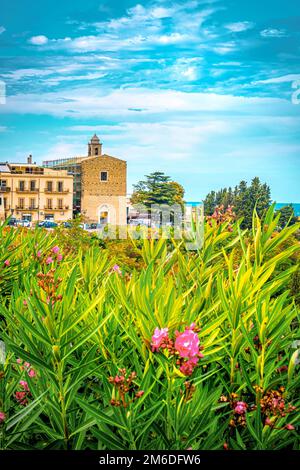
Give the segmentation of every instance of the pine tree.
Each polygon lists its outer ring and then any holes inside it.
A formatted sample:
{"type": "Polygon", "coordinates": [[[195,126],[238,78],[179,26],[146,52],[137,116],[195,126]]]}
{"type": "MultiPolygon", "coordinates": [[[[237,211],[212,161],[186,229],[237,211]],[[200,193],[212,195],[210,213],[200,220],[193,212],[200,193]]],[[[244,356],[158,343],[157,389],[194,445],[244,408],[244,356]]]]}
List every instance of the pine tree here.
{"type": "Polygon", "coordinates": [[[280,213],[279,226],[280,228],[284,228],[287,224],[292,225],[296,223],[297,221],[297,217],[295,217],[294,213],[294,209],[292,205],[292,204],[280,208],[280,210],[276,211],[276,215],[280,213]]]}
{"type": "Polygon", "coordinates": [[[243,180],[232,191],[231,187],[222,189],[216,192],[213,191],[208,194],[204,201],[204,205],[205,215],[212,215],[216,206],[224,205],[224,209],[226,209],[230,206],[234,206],[234,211],[238,218],[243,218],[242,224],[242,228],[251,228],[252,224],[253,211],[256,208],[259,217],[263,217],[266,211],[271,204],[270,189],[266,183],[262,184],[259,178],[255,177],[251,182],[251,184],[248,188],[247,182],[243,180]]]}
{"type": "Polygon", "coordinates": [[[134,191],[131,198],[131,204],[143,204],[149,209],[153,205],[172,205],[178,203],[183,204],[184,188],[178,183],[170,181],[170,177],[161,172],[156,172],[146,175],[146,180],[138,182],[134,187],[134,191]]]}
{"type": "Polygon", "coordinates": [[[216,195],[215,191],[211,191],[206,197],[204,201],[204,212],[206,216],[208,216],[212,215],[217,204],[216,203],[216,195]]]}

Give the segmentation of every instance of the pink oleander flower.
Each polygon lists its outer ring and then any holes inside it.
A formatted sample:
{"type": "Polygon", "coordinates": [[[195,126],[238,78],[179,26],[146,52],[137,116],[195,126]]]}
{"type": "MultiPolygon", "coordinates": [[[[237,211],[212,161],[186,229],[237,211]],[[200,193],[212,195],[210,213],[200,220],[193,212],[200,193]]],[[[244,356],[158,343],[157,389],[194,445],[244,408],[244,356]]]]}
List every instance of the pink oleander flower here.
{"type": "Polygon", "coordinates": [[[30,368],[31,364],[28,362],[24,362],[24,366],[27,368],[30,368]]]}
{"type": "Polygon", "coordinates": [[[199,359],[197,358],[199,357],[193,357],[185,362],[180,366],[180,370],[184,375],[188,376],[192,375],[193,371],[197,364],[199,359]]]}
{"type": "Polygon", "coordinates": [[[118,264],[115,264],[112,269],[112,271],[113,271],[121,275],[122,273],[122,272],[118,264]]]}
{"type": "Polygon", "coordinates": [[[285,429],[290,430],[295,430],[295,427],[293,425],[289,424],[288,423],[285,427],[285,429]]]}
{"type": "Polygon", "coordinates": [[[9,261],[8,259],[4,261],[4,265],[7,267],[10,266],[10,259],[9,261]]]}
{"type": "Polygon", "coordinates": [[[20,391],[15,393],[16,400],[22,405],[26,405],[28,401],[26,397],[26,392],[24,391],[20,391]]]}
{"type": "Polygon", "coordinates": [[[28,305],[26,299],[23,300],[23,305],[26,306],[28,305]]]}
{"type": "Polygon", "coordinates": [[[48,258],[47,256],[46,263],[47,265],[52,263],[53,262],[53,258],[49,256],[48,258]]]}
{"type": "Polygon", "coordinates": [[[182,333],[176,332],[175,348],[178,352],[181,357],[186,358],[193,358],[199,354],[199,339],[197,335],[192,329],[188,328],[182,333]]]}
{"type": "Polygon", "coordinates": [[[116,384],[121,383],[123,383],[125,379],[125,377],[121,375],[122,376],[116,376],[114,380],[114,381],[116,384]]]}
{"type": "Polygon", "coordinates": [[[62,254],[58,254],[57,256],[57,260],[58,262],[62,261],[63,257],[63,255],[62,254]]]}
{"type": "Polygon", "coordinates": [[[52,249],[52,252],[56,254],[59,253],[60,249],[58,246],[54,246],[52,249]]]}
{"type": "Polygon", "coordinates": [[[42,254],[40,250],[38,250],[36,255],[37,255],[38,258],[40,258],[42,254]]]}
{"type": "Polygon", "coordinates": [[[239,414],[241,415],[245,413],[247,409],[247,404],[245,402],[241,401],[237,402],[235,407],[234,409],[235,413],[239,414]]]}
{"type": "Polygon", "coordinates": [[[159,349],[164,342],[164,341],[168,339],[168,328],[163,328],[160,330],[159,328],[155,328],[154,335],[153,333],[151,345],[152,349],[152,352],[157,352],[160,350],[159,349]]]}
{"type": "Polygon", "coordinates": [[[29,387],[27,382],[23,380],[22,379],[19,383],[23,388],[25,391],[29,391],[29,387]]]}
{"type": "Polygon", "coordinates": [[[0,423],[4,422],[6,418],[6,416],[4,412],[0,411],[0,423]]]}
{"type": "Polygon", "coordinates": [[[22,362],[22,359],[18,358],[17,358],[16,362],[19,364],[23,363],[22,362]]]}
{"type": "Polygon", "coordinates": [[[28,376],[31,377],[31,378],[36,376],[36,373],[34,369],[30,369],[28,372],[28,376]]]}

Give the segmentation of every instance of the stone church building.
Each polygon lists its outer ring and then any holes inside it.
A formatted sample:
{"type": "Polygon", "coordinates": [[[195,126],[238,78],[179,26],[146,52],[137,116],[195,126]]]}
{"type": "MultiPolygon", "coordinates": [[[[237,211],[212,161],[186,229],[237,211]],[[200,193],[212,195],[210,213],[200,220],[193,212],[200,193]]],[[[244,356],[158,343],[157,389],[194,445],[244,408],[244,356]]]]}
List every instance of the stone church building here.
{"type": "Polygon", "coordinates": [[[74,187],[73,198],[73,206],[74,214],[81,213],[86,223],[92,222],[104,224],[121,225],[126,225],[127,221],[126,206],[127,174],[127,164],[124,160],[102,153],[102,144],[95,134],[88,144],[88,155],[43,162],[43,166],[58,170],[67,170],[68,174],[72,174],[74,187]]]}

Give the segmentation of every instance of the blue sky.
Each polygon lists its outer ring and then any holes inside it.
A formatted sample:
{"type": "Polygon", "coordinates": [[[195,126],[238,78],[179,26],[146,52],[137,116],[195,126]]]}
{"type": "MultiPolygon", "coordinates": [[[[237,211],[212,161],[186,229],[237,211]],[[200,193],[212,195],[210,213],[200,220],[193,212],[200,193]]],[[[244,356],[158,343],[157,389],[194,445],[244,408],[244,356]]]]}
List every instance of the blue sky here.
{"type": "Polygon", "coordinates": [[[25,161],[27,154],[32,153],[35,161],[86,154],[86,143],[95,131],[100,136],[105,152],[127,160],[129,186],[151,171],[162,170],[185,186],[187,200],[200,200],[209,190],[236,184],[242,179],[250,180],[257,175],[271,186],[273,198],[279,202],[300,202],[300,103],[300,56],[300,3],[293,0],[207,0],[167,1],[89,0],[25,2],[21,0],[3,0],[0,14],[0,79],[6,88],[6,101],[0,96],[0,161],[25,161]]]}

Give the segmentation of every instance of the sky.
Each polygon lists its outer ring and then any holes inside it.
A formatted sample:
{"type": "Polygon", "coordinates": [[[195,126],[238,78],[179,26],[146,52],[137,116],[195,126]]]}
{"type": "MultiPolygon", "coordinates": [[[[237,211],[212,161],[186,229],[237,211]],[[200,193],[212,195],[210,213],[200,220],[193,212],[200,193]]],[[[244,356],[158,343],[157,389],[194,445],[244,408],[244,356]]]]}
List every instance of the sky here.
{"type": "Polygon", "coordinates": [[[242,180],[250,181],[255,175],[270,185],[272,198],[278,202],[300,202],[300,1],[292,0],[189,0],[184,1],[92,0],[42,0],[38,2],[25,2],[21,0],[2,0],[0,15],[0,161],[25,161],[29,153],[38,164],[45,160],[87,154],[87,142],[95,132],[100,136],[104,153],[128,160],[128,192],[134,183],[153,171],[162,171],[184,186],[187,200],[201,200],[209,191],[236,185],[242,180]]]}

